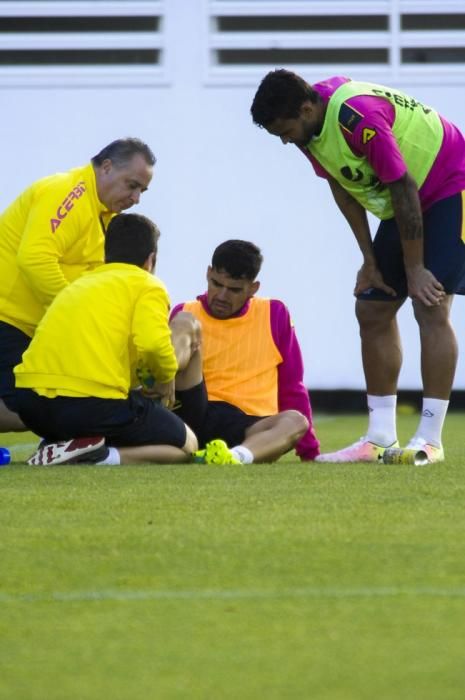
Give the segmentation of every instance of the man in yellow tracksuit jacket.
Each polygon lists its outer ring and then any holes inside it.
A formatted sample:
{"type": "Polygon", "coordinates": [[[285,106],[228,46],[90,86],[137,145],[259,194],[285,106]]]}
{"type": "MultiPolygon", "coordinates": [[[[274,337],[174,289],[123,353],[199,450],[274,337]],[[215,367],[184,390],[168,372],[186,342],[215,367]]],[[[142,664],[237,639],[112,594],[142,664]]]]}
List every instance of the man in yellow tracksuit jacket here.
{"type": "Polygon", "coordinates": [[[187,461],[198,445],[195,436],[179,417],[166,408],[174,398],[174,380],[178,367],[169,324],[169,299],[164,284],[151,274],[155,263],[158,230],[152,222],[142,215],[120,214],[110,221],[105,240],[105,264],[83,275],[58,294],[41,321],[21,363],[15,369],[17,410],[25,425],[44,439],[29,464],[49,464],[73,461],[77,458],[89,460],[88,452],[103,446],[104,439],[111,452],[102,456],[105,463],[166,462],[187,461]],[[156,401],[137,390],[131,391],[135,365],[145,369],[156,379],[156,394],[165,401],[156,401]]]}
{"type": "Polygon", "coordinates": [[[0,431],[25,429],[16,412],[13,367],[18,364],[46,309],[57,294],[79,276],[103,263],[105,230],[112,216],[136,204],[150,183],[155,158],[149,147],[139,139],[128,138],[114,141],[99,152],[87,165],[43,178],[30,186],[0,215],[0,345],[2,349],[0,360],[0,431]]]}

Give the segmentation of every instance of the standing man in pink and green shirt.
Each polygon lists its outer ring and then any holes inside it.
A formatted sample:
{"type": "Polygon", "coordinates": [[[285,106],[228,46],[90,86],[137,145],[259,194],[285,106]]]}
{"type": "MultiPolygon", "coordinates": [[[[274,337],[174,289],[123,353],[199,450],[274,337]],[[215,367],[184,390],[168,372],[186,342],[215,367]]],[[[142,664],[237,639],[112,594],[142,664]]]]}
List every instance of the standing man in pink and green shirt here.
{"type": "Polygon", "coordinates": [[[450,322],[450,309],[454,294],[465,294],[465,138],[457,128],[431,108],[393,88],[336,77],[311,85],[294,73],[281,69],[266,74],[256,93],[251,110],[254,122],[286,143],[295,144],[311,162],[317,175],[327,179],[336,203],[348,222],[362,253],[363,261],[355,282],[356,313],[360,328],[363,364],[368,394],[369,425],[366,436],[346,448],[316,457],[321,462],[371,462],[380,460],[386,448],[397,447],[396,416],[397,384],[403,358],[396,315],[407,297],[411,297],[415,316],[420,329],[423,402],[420,424],[406,447],[426,451],[430,463],[443,461],[442,431],[455,372],[458,352],[455,334],[450,322]],[[378,217],[382,221],[372,241],[366,211],[378,217]]]}

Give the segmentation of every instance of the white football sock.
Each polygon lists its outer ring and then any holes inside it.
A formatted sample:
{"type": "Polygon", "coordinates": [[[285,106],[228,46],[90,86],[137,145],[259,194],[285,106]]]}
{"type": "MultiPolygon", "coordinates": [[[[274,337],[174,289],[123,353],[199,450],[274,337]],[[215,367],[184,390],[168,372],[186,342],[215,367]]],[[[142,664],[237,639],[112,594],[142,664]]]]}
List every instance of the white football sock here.
{"type": "Polygon", "coordinates": [[[97,463],[99,465],[120,465],[121,461],[119,451],[114,447],[108,447],[108,454],[106,458],[102,461],[97,463]]]}
{"type": "Polygon", "coordinates": [[[442,446],[442,431],[449,404],[449,400],[445,400],[423,397],[422,413],[419,425],[413,439],[418,438],[423,438],[427,443],[437,447],[442,446]]]}
{"type": "Polygon", "coordinates": [[[253,453],[246,447],[242,445],[238,445],[231,449],[231,453],[232,453],[234,457],[244,464],[249,464],[253,463],[254,459],[253,453]]]}
{"type": "Polygon", "coordinates": [[[393,444],[397,440],[396,421],[396,410],[397,396],[393,395],[379,396],[367,395],[367,400],[369,416],[369,422],[367,435],[367,439],[375,444],[383,447],[387,447],[393,444]]]}

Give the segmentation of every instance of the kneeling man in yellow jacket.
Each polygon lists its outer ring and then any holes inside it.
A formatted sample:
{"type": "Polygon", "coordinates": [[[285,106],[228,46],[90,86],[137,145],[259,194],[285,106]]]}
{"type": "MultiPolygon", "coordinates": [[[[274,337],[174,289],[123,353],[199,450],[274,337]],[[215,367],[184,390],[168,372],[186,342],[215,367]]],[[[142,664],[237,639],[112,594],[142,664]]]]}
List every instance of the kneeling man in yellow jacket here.
{"type": "MultiPolygon", "coordinates": [[[[169,325],[169,298],[164,284],[152,274],[155,265],[159,230],[148,218],[134,214],[119,214],[110,221],[105,238],[105,264],[87,273],[60,292],[49,307],[19,365],[15,366],[18,412],[25,425],[44,439],[28,462],[35,465],[81,461],[111,464],[143,462],[168,463],[188,461],[198,446],[194,432],[170,408],[175,401],[174,379],[179,368],[169,325]],[[137,367],[157,379],[150,392],[158,397],[158,401],[134,389],[137,367]]],[[[189,348],[185,358],[191,358],[193,348],[189,348]]]]}

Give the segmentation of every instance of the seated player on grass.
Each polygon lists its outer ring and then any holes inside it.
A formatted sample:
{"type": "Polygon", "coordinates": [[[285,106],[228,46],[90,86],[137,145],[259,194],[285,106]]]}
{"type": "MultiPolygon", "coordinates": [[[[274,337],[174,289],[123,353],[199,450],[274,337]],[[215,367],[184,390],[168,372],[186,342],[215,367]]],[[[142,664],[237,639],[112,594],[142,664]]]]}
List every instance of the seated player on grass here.
{"type": "Polygon", "coordinates": [[[208,290],[194,301],[185,302],[172,309],[171,324],[174,329],[179,312],[189,312],[200,321],[202,328],[202,368],[204,381],[188,391],[181,391],[177,384],[176,399],[181,403],[177,413],[195,432],[202,448],[195,456],[195,461],[211,463],[268,462],[276,460],[294,447],[302,460],[313,460],[319,453],[319,444],[312,426],[312,415],[308,393],[303,383],[303,363],[300,349],[287,308],[281,301],[254,296],[261,285],[256,279],[263,260],[260,250],[252,243],[240,240],[228,240],[217,247],[207,272],[208,290]]]}
{"type": "Polygon", "coordinates": [[[28,428],[44,439],[27,463],[35,465],[82,462],[105,464],[124,464],[141,462],[172,463],[189,461],[198,444],[194,433],[170,408],[174,402],[174,379],[179,366],[179,380],[182,387],[184,365],[196,354],[196,336],[185,332],[194,326],[183,323],[183,345],[178,351],[179,363],[170,336],[168,294],[162,282],[152,274],[155,265],[159,230],[148,218],[134,214],[119,214],[110,221],[105,238],[105,264],[82,276],[60,292],[50,305],[19,365],[15,369],[19,416],[28,428]],[[157,378],[150,393],[161,400],[155,401],[141,391],[131,390],[131,377],[135,364],[157,378]]]}

